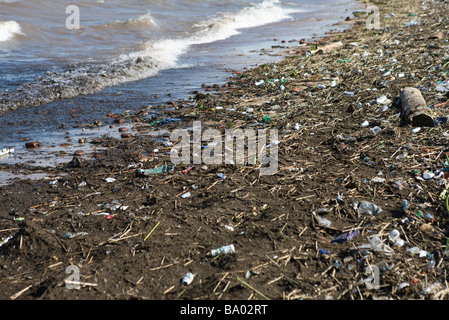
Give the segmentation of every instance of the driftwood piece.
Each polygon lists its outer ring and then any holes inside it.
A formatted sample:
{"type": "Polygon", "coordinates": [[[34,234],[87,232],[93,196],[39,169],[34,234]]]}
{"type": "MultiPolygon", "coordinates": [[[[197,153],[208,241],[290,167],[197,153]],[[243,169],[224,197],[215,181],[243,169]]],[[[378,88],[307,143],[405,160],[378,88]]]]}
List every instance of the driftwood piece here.
{"type": "Polygon", "coordinates": [[[410,124],[414,127],[434,127],[435,125],[430,108],[427,105],[421,93],[418,89],[410,87],[405,87],[401,92],[400,98],[402,107],[402,116],[405,121],[410,124]]]}

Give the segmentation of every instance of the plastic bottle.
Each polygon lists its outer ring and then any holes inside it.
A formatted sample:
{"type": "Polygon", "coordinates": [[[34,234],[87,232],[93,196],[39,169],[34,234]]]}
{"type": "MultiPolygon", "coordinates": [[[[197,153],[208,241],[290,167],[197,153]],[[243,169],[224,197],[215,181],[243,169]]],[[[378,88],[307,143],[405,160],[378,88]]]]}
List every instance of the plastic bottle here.
{"type": "Polygon", "coordinates": [[[218,255],[221,254],[228,254],[235,253],[235,248],[233,244],[230,245],[224,246],[223,246],[217,249],[215,249],[211,250],[211,254],[213,257],[218,255]]]}
{"type": "Polygon", "coordinates": [[[318,223],[320,226],[329,227],[331,226],[331,221],[327,219],[316,214],[316,212],[313,212],[314,217],[315,217],[318,222],[318,223]]]}
{"type": "Polygon", "coordinates": [[[193,280],[195,275],[192,273],[190,272],[185,275],[184,276],[182,279],[182,284],[185,285],[189,285],[193,280]]]}
{"type": "Polygon", "coordinates": [[[373,215],[377,215],[381,213],[382,211],[382,209],[376,205],[366,201],[363,201],[359,204],[358,209],[359,213],[362,214],[373,215]]]}

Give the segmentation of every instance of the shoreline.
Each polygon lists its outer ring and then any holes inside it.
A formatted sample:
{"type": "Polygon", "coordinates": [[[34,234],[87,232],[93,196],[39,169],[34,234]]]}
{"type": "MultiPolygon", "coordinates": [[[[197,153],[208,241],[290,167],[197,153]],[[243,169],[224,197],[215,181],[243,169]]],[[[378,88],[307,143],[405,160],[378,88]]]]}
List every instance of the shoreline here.
{"type": "Polygon", "coordinates": [[[260,299],[259,293],[274,300],[446,299],[445,272],[449,266],[446,255],[447,213],[442,194],[446,189],[447,180],[439,178],[423,178],[423,173],[445,172],[445,123],[413,132],[411,126],[402,124],[396,102],[401,89],[408,86],[419,88],[435,117],[445,117],[447,97],[435,91],[435,87],[445,74],[448,33],[445,27],[447,4],[413,0],[406,3],[372,1],[380,9],[382,28],[370,31],[363,28],[366,17],[355,17],[352,28],[338,34],[330,34],[282,60],[238,73],[224,85],[188,100],[173,102],[161,119],[176,118],[182,121],[155,125],[151,107],[116,116],[140,133],[119,139],[99,138],[96,144],[107,148],[93,154],[94,161],[75,156],[70,162],[48,170],[54,174],[49,180],[22,181],[0,188],[3,204],[0,214],[4,240],[0,248],[3,286],[2,299],[53,299],[230,300],[260,299]],[[239,165],[179,165],[174,171],[148,176],[138,175],[138,169],[152,169],[170,163],[168,137],[160,143],[148,138],[155,127],[171,131],[182,126],[189,127],[193,121],[201,121],[204,126],[222,131],[228,128],[276,129],[279,133],[279,168],[274,175],[260,176],[260,166],[239,165]],[[65,287],[66,267],[76,265],[80,272],[81,290],[70,290],[65,287]],[[375,265],[381,274],[380,287],[373,290],[366,269],[375,265]],[[380,214],[366,215],[359,210],[363,200],[383,208],[380,214]],[[211,257],[211,250],[234,244],[236,253],[211,257]],[[389,237],[395,229],[406,243],[402,246],[392,243],[389,237]],[[196,275],[187,287],[179,281],[188,271],[196,275]],[[404,199],[409,201],[407,211],[400,210],[404,199]],[[332,44],[331,50],[313,51],[332,44]],[[374,236],[381,240],[381,245],[372,242],[374,236]],[[418,248],[417,254],[409,254],[412,248],[418,248]]]}
{"type": "MultiPolygon", "coordinates": [[[[97,151],[96,145],[91,143],[76,143],[81,139],[88,141],[94,141],[96,137],[107,135],[114,138],[120,138],[117,125],[105,113],[113,113],[118,115],[122,112],[135,111],[137,106],[118,107],[117,102],[109,107],[99,107],[104,111],[102,116],[96,109],[96,104],[106,104],[108,93],[112,95],[130,95],[130,100],[135,100],[138,93],[126,93],[134,82],[122,85],[123,91],[118,87],[105,88],[105,93],[94,94],[92,98],[82,96],[64,101],[55,101],[46,105],[44,113],[49,115],[49,119],[55,118],[52,125],[50,120],[35,118],[32,113],[37,114],[39,105],[25,111],[29,116],[22,118],[18,116],[14,116],[12,123],[19,123],[23,122],[34,128],[32,133],[26,133],[25,128],[19,125],[20,134],[15,141],[10,143],[4,142],[2,145],[16,149],[14,156],[8,156],[0,158],[2,171],[9,170],[7,174],[0,178],[0,185],[6,185],[15,179],[42,177],[42,171],[49,167],[57,168],[61,164],[69,161],[72,155],[83,151],[86,159],[97,151]],[[60,113],[68,113],[67,122],[62,120],[61,115],[52,115],[51,109],[58,107],[60,103],[64,104],[60,113]],[[33,133],[42,146],[35,149],[29,149],[25,147],[26,142],[32,141],[33,133]],[[81,112],[79,106],[85,98],[89,105],[87,110],[81,112]],[[86,116],[92,112],[96,116],[86,116]],[[17,167],[16,174],[11,172],[17,167]],[[41,126],[41,122],[47,123],[41,126]]],[[[153,106],[154,112],[163,112],[164,107],[168,110],[173,107],[173,103],[182,104],[197,93],[207,94],[212,93],[232,79],[231,75],[235,71],[241,72],[259,65],[274,63],[288,55],[288,50],[300,49],[299,38],[289,40],[273,39],[270,47],[269,39],[266,40],[268,47],[246,53],[252,65],[245,64],[241,61],[234,61],[240,68],[227,67],[226,70],[218,68],[211,71],[212,75],[205,78],[209,81],[214,81],[217,73],[222,76],[214,82],[198,83],[198,87],[193,87],[189,85],[194,91],[183,90],[184,94],[180,95],[181,88],[176,87],[176,99],[171,95],[164,98],[162,92],[154,92],[155,101],[150,100],[146,105],[153,106]],[[265,63],[255,63],[260,60],[265,63]],[[256,56],[263,56],[266,58],[260,58],[256,56]]],[[[167,75],[154,79],[169,81],[170,77],[183,72],[179,70],[163,70],[167,75]]],[[[322,33],[322,26],[311,30],[314,41],[326,36],[326,32],[318,36],[316,32],[322,33]]],[[[345,28],[339,23],[330,24],[325,29],[340,28],[345,28]]],[[[124,126],[131,132],[136,133],[131,122],[124,126]]],[[[137,82],[138,87],[146,86],[137,82]]],[[[150,82],[145,85],[154,86],[150,82]]],[[[337,19],[329,17],[330,21],[337,19]]],[[[350,9],[347,14],[352,15],[350,9]]],[[[119,99],[122,103],[126,100],[119,99]]],[[[146,103],[140,103],[141,107],[146,103]]],[[[3,130],[7,136],[7,130],[3,130]]]]}

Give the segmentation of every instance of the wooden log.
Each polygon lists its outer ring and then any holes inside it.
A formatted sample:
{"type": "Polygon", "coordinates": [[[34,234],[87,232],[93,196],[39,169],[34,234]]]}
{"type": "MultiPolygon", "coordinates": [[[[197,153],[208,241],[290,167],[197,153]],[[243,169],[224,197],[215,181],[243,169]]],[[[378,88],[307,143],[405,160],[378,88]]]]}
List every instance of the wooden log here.
{"type": "Polygon", "coordinates": [[[410,124],[414,127],[434,127],[435,125],[430,108],[427,105],[421,93],[418,89],[410,87],[405,87],[401,92],[400,98],[402,107],[402,116],[406,122],[410,124]]]}

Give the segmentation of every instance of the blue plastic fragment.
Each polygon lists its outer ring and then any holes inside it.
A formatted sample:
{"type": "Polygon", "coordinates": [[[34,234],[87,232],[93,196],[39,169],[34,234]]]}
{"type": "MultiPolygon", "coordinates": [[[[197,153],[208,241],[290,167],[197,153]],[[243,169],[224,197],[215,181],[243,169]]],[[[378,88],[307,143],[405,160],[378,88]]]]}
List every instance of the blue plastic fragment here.
{"type": "Polygon", "coordinates": [[[328,250],[324,251],[326,250],[321,249],[318,251],[322,254],[330,254],[330,251],[328,250]]]}
{"type": "Polygon", "coordinates": [[[361,232],[358,229],[351,232],[347,232],[340,235],[335,238],[330,242],[332,243],[342,243],[346,242],[350,240],[356,236],[361,232]]]}
{"type": "Polygon", "coordinates": [[[160,125],[168,124],[173,122],[177,122],[181,121],[181,119],[168,117],[167,118],[163,120],[158,123],[160,125]]]}

